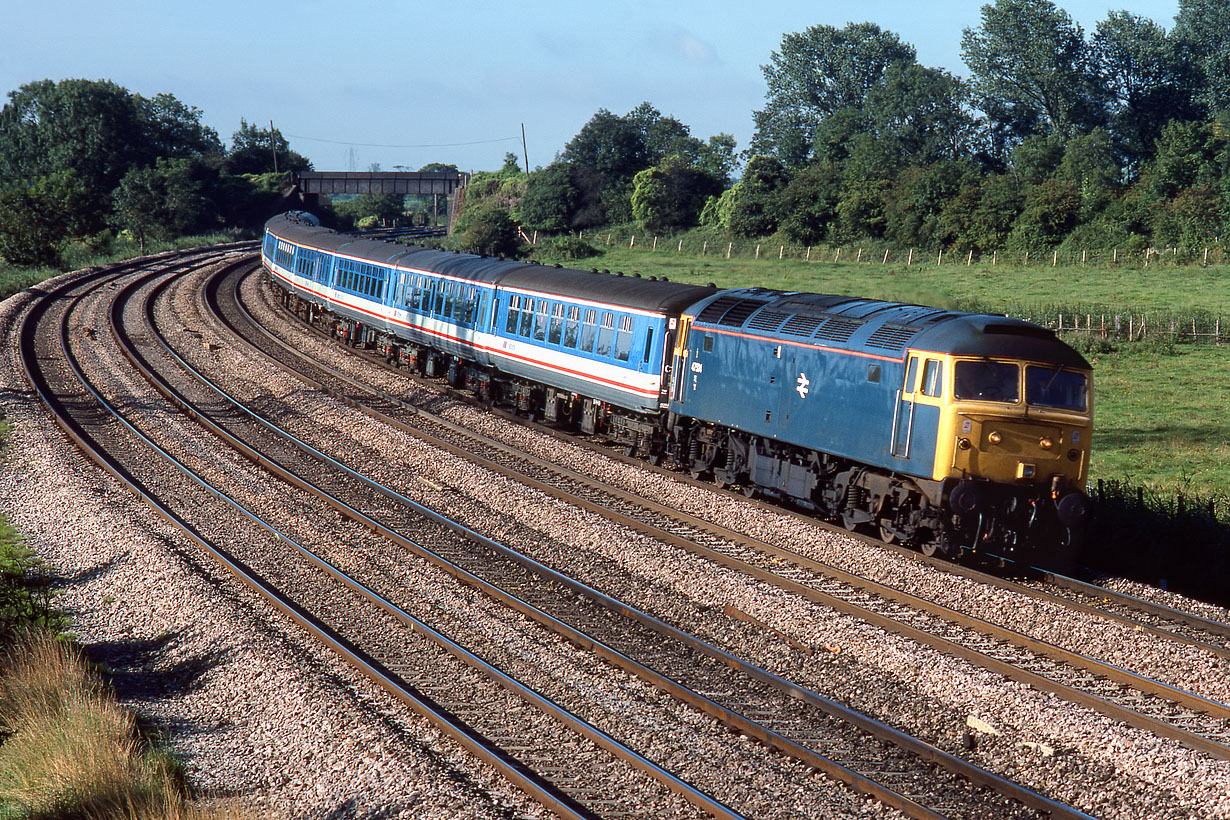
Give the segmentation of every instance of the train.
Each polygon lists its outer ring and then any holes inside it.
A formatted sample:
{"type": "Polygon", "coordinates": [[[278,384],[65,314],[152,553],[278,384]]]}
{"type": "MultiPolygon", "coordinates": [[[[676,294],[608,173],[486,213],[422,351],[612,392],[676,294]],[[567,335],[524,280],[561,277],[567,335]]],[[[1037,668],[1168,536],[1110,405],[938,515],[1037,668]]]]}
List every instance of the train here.
{"type": "Polygon", "coordinates": [[[954,558],[973,553],[1023,560],[1078,554],[1093,509],[1085,491],[1093,421],[1092,367],[1048,328],[1012,318],[848,296],[682,284],[660,277],[583,270],[440,250],[336,233],[306,212],[274,216],[265,226],[261,263],[287,306],[312,323],[328,325],[343,343],[375,350],[393,363],[470,391],[478,401],[602,439],[621,451],[713,482],[788,503],[823,518],[937,555],[954,558]]]}

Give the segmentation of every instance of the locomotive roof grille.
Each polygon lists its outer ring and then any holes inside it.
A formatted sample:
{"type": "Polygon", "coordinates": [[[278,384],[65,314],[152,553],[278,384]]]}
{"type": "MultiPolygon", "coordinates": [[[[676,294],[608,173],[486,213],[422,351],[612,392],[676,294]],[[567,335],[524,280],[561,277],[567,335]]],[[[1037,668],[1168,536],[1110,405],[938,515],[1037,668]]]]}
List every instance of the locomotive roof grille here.
{"type": "Polygon", "coordinates": [[[757,313],[747,324],[748,327],[768,332],[776,332],[791,314],[766,309],[757,313]]]}
{"type": "Polygon", "coordinates": [[[789,318],[781,328],[781,333],[810,338],[824,320],[823,316],[796,314],[789,318]]]}
{"type": "Polygon", "coordinates": [[[716,322],[732,306],[742,299],[736,296],[723,296],[713,301],[700,312],[697,316],[697,321],[706,322],[716,322]]]}
{"type": "Polygon", "coordinates": [[[845,342],[865,323],[861,321],[832,317],[825,322],[813,336],[817,339],[833,342],[845,342]]]}
{"type": "Polygon", "coordinates": [[[893,351],[900,351],[905,349],[906,343],[918,333],[919,329],[901,325],[886,323],[872,333],[866,342],[867,346],[893,351]]]}
{"type": "Polygon", "coordinates": [[[716,323],[729,326],[742,326],[745,320],[754,312],[767,303],[759,300],[742,300],[730,308],[716,323]]]}
{"type": "Polygon", "coordinates": [[[697,321],[707,322],[729,326],[742,326],[744,321],[755,311],[766,304],[766,301],[757,299],[747,299],[740,296],[724,296],[714,301],[698,314],[697,321]]]}

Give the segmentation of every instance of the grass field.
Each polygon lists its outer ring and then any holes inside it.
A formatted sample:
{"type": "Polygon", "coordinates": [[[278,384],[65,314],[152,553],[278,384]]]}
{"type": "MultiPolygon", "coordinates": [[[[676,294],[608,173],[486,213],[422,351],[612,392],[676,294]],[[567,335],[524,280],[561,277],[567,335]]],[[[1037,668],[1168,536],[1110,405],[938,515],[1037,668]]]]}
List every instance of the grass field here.
{"type": "MultiPolygon", "coordinates": [[[[582,261],[542,258],[544,262],[668,277],[671,281],[724,286],[762,286],[788,290],[846,294],[956,308],[1017,314],[1050,308],[1094,313],[1127,310],[1183,314],[1201,312],[1224,316],[1230,328],[1230,266],[1206,267],[1138,266],[1108,267],[1029,267],[916,264],[908,269],[889,265],[736,258],[630,250],[624,246],[582,261]]],[[[1230,500],[1230,346],[1122,342],[1104,345],[1074,337],[1072,342],[1085,348],[1095,370],[1095,432],[1091,479],[1117,480],[1165,495],[1179,494],[1230,500]]]]}

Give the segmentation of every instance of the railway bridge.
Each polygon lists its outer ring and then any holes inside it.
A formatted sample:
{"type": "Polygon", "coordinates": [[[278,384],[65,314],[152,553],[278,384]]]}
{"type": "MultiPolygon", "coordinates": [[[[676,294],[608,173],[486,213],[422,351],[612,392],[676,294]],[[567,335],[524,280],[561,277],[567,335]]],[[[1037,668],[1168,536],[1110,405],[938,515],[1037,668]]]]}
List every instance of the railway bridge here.
{"type": "Polygon", "coordinates": [[[470,173],[457,171],[422,172],[387,171],[344,172],[340,171],[303,171],[295,176],[295,192],[302,197],[305,207],[311,210],[321,195],[375,194],[431,195],[433,199],[433,218],[438,215],[442,197],[446,209],[450,229],[464,199],[464,191],[470,177],[470,173]]]}

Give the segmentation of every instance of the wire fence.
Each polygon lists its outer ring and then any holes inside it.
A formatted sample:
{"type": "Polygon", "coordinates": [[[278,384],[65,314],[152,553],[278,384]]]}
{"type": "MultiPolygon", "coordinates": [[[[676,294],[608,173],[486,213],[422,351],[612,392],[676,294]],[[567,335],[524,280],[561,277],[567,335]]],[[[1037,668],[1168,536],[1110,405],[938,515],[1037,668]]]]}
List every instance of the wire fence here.
{"type": "MultiPolygon", "coordinates": [[[[1121,267],[1186,266],[1218,265],[1230,262],[1230,254],[1218,241],[1207,246],[1188,248],[1101,249],[1012,251],[1000,250],[984,253],[974,251],[930,250],[871,244],[861,245],[820,245],[802,246],[760,241],[698,238],[694,236],[666,237],[634,232],[626,228],[581,232],[578,237],[600,247],[619,246],[648,252],[685,253],[706,257],[733,259],[784,259],[834,263],[918,266],[968,266],[1057,267],[1062,266],[1121,267]]],[[[539,234],[523,234],[531,244],[537,244],[539,234]]]]}
{"type": "Polygon", "coordinates": [[[1060,332],[1101,339],[1124,341],[1162,341],[1174,344],[1181,343],[1215,345],[1230,343],[1230,325],[1221,316],[1213,314],[1167,314],[1158,312],[1125,310],[1111,313],[1078,312],[1073,310],[1020,309],[1007,311],[1008,315],[1038,324],[1060,332]]]}

